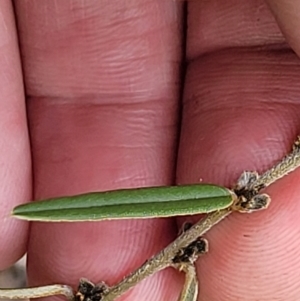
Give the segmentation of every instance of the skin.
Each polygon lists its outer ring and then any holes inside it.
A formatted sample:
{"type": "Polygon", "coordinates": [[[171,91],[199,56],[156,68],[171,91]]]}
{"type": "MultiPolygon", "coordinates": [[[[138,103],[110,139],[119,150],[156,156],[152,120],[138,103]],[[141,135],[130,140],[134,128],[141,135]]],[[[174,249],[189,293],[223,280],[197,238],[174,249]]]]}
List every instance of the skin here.
{"type": "MultiPolygon", "coordinates": [[[[182,63],[183,14],[182,2],[154,0],[100,1],[15,1],[15,16],[10,1],[1,1],[0,95],[2,105],[0,111],[0,177],[1,181],[0,198],[0,270],[15,262],[27,249],[29,285],[65,283],[77,286],[78,278],[83,276],[95,281],[104,280],[110,284],[114,283],[162,248],[176,236],[183,219],[158,219],[76,224],[51,224],[33,223],[29,232],[27,223],[7,218],[11,208],[20,203],[31,200],[98,190],[180,183],[211,182],[228,186],[233,185],[240,173],[246,169],[262,171],[269,167],[286,153],[300,128],[299,110],[300,39],[299,35],[300,1],[225,1],[192,1],[188,2],[186,70],[179,70],[182,63]],[[179,120],[180,96],[184,88],[182,118],[179,120]],[[24,73],[22,79],[20,54],[24,73]],[[22,80],[27,88],[24,95],[22,80]],[[29,145],[28,130],[31,138],[29,145]]],[[[196,264],[201,279],[199,300],[243,300],[248,301],[295,300],[300,294],[300,254],[299,187],[300,170],[267,189],[273,200],[269,210],[251,215],[234,214],[207,234],[211,252],[196,264]]],[[[182,276],[170,269],[147,280],[119,300],[176,300],[183,282],[182,276]]]]}

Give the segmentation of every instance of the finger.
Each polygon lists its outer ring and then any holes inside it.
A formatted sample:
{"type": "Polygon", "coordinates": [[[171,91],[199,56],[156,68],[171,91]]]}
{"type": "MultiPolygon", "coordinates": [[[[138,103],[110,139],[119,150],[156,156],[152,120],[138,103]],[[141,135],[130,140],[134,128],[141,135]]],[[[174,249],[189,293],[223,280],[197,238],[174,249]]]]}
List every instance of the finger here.
{"type": "Polygon", "coordinates": [[[289,44],[298,55],[300,55],[300,39],[299,35],[300,19],[300,5],[299,1],[291,0],[282,0],[276,1],[266,0],[271,9],[285,37],[289,44]]]}
{"type": "Polygon", "coordinates": [[[275,19],[267,5],[258,1],[233,1],[235,0],[223,1],[214,0],[212,1],[190,1],[188,7],[188,14],[187,55],[189,61],[203,54],[228,48],[239,47],[256,47],[273,50],[287,48],[286,41],[281,32],[275,19]]]}
{"type": "Polygon", "coordinates": [[[1,68],[0,77],[0,96],[1,100],[0,115],[0,178],[1,182],[0,195],[0,239],[1,243],[0,252],[0,270],[4,269],[21,257],[25,250],[27,237],[27,223],[17,221],[10,218],[10,212],[14,206],[29,200],[31,196],[31,169],[29,145],[24,97],[23,89],[22,76],[13,10],[11,2],[7,1],[0,2],[0,12],[1,18],[0,35],[1,44],[0,53],[0,64],[1,68]]]}
{"type": "MultiPolygon", "coordinates": [[[[230,47],[228,43],[225,50],[221,50],[221,41],[215,41],[220,50],[194,58],[187,70],[183,110],[182,131],[178,161],[178,182],[183,183],[190,183],[199,181],[217,183],[232,187],[242,171],[249,170],[265,171],[289,151],[292,143],[300,129],[299,112],[299,75],[300,67],[298,59],[292,52],[261,49],[230,47]]],[[[200,276],[200,293],[199,300],[295,300],[300,293],[298,284],[300,277],[299,269],[300,265],[299,254],[300,225],[299,220],[300,208],[298,200],[300,171],[299,170],[267,189],[273,201],[268,210],[249,215],[234,214],[215,227],[206,236],[210,243],[210,253],[198,261],[198,272],[200,276]]],[[[205,34],[214,32],[215,23],[208,21],[217,19],[215,13],[231,20],[231,15],[236,17],[235,24],[241,24],[248,11],[228,5],[229,11],[224,4],[222,13],[214,9],[221,1],[215,2],[192,2],[189,9],[191,18],[203,19],[196,13],[210,12],[210,18],[198,34],[199,38],[205,34]]],[[[222,30],[217,33],[223,38],[224,34],[235,35],[235,40],[244,39],[238,31],[231,33],[224,18],[222,30]]],[[[201,53],[203,49],[193,49],[189,44],[190,50],[194,53],[201,53]]],[[[190,31],[196,34],[197,30],[189,25],[190,31]]],[[[253,34],[248,27],[249,37],[253,34]]],[[[213,49],[207,44],[207,49],[213,49]]]]}
{"type": "MultiPolygon", "coordinates": [[[[178,107],[180,44],[180,6],[176,2],[118,1],[113,3],[72,1],[72,6],[69,2],[33,1],[30,6],[25,2],[17,2],[18,22],[22,32],[20,39],[23,49],[25,72],[27,80],[28,104],[34,161],[35,197],[40,198],[128,187],[172,184],[175,156],[178,107]]],[[[157,220],[117,221],[97,223],[65,224],[33,224],[28,252],[30,285],[58,282],[76,285],[79,278],[84,276],[96,282],[103,280],[112,285],[165,246],[177,233],[173,220],[161,219],[157,220]]],[[[130,294],[130,300],[140,300],[148,295],[157,300],[166,300],[179,293],[177,274],[169,273],[152,277],[150,282],[145,282],[130,294]]]]}

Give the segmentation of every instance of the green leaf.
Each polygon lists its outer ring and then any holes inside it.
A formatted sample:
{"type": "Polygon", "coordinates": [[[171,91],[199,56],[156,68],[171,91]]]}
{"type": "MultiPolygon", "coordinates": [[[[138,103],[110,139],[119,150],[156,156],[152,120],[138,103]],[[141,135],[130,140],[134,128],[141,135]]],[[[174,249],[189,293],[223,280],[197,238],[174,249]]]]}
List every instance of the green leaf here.
{"type": "Polygon", "coordinates": [[[190,185],[162,187],[152,187],[132,189],[126,189],[102,192],[97,192],[73,196],[49,199],[20,205],[13,209],[12,215],[18,218],[27,220],[44,221],[95,221],[100,220],[123,219],[141,218],[164,217],[183,215],[190,215],[210,212],[222,209],[228,207],[232,204],[235,197],[232,191],[226,188],[214,185],[204,184],[198,184],[194,185],[190,185]]]}

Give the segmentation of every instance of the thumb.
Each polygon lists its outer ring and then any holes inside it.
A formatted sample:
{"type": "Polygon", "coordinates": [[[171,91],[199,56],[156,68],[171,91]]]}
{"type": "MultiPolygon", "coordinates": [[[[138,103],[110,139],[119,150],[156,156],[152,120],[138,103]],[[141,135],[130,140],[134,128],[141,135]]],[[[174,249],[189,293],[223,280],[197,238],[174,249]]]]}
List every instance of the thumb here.
{"type": "Polygon", "coordinates": [[[300,1],[290,0],[266,0],[277,21],[279,26],[284,34],[287,41],[296,53],[300,56],[300,38],[299,34],[300,24],[300,1]]]}

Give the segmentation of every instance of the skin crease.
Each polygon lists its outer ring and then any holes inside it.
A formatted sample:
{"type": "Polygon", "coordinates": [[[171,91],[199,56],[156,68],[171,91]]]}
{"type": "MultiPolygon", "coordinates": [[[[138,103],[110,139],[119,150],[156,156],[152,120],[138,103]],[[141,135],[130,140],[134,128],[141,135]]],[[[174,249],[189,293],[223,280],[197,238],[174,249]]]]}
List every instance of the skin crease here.
{"type": "MultiPolygon", "coordinates": [[[[288,41],[299,56],[300,42],[297,27],[300,12],[297,1],[262,1],[232,0],[188,1],[186,67],[185,82],[180,84],[180,67],[182,56],[182,2],[157,0],[97,1],[24,1],[14,1],[26,93],[28,120],[31,143],[34,199],[99,190],[141,186],[168,185],[175,183],[174,173],[176,167],[177,183],[211,182],[231,186],[244,169],[264,171],[289,151],[292,142],[300,132],[299,83],[300,66],[298,56],[289,48],[288,41]],[[185,88],[182,103],[182,121],[178,119],[181,84],[185,88]]],[[[217,226],[206,236],[210,242],[210,253],[196,263],[201,280],[199,300],[253,301],[296,300],[299,295],[300,265],[299,183],[300,170],[267,189],[273,202],[267,211],[250,215],[234,214],[217,226]]],[[[28,242],[28,269],[30,285],[65,283],[76,286],[79,277],[87,277],[93,281],[104,280],[112,285],[177,236],[176,219],[145,220],[74,224],[32,223],[28,242]]],[[[12,207],[31,198],[30,154],[24,107],[20,65],[15,31],[13,10],[9,1],[1,1],[0,14],[5,25],[0,34],[7,37],[1,48],[1,66],[6,66],[5,76],[1,75],[1,114],[10,118],[4,131],[0,133],[1,161],[10,173],[0,174],[4,188],[11,185],[14,189],[1,190],[1,230],[0,267],[4,268],[20,257],[25,248],[27,224],[5,219],[12,207]],[[7,143],[15,147],[3,148],[7,143]]],[[[167,270],[147,280],[118,300],[176,300],[183,278],[172,270],[167,270]]]]}

